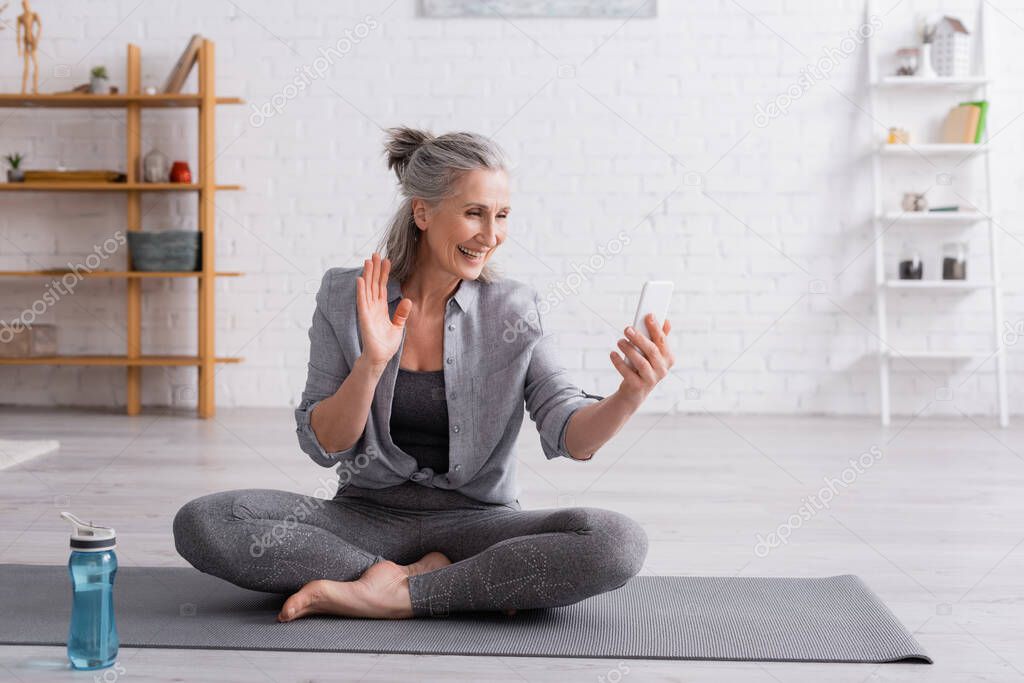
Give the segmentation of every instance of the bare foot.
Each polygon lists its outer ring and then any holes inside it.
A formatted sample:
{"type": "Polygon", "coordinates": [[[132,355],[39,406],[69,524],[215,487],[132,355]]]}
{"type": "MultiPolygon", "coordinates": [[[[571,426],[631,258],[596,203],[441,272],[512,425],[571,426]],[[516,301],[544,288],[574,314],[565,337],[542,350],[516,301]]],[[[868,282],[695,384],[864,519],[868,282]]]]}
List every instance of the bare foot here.
{"type": "Polygon", "coordinates": [[[277,617],[281,623],[316,614],[326,614],[350,617],[383,618],[395,619],[411,618],[413,614],[408,586],[407,568],[390,561],[384,560],[369,567],[358,580],[345,582],[326,580],[314,580],[304,585],[299,591],[288,598],[277,617]]]}
{"type": "MultiPolygon", "coordinates": [[[[384,560],[369,567],[358,580],[345,582],[326,580],[314,580],[304,585],[299,591],[288,598],[277,617],[279,622],[286,622],[316,614],[329,614],[338,616],[399,619],[413,617],[408,585],[408,577],[429,572],[452,564],[444,554],[434,551],[410,565],[399,565],[390,561],[384,560]]],[[[509,617],[517,613],[515,607],[502,610],[509,617]]]]}
{"type": "Polygon", "coordinates": [[[427,554],[417,561],[408,565],[401,565],[407,572],[409,576],[412,576],[429,572],[451,564],[451,562],[444,554],[434,551],[427,554]]]}

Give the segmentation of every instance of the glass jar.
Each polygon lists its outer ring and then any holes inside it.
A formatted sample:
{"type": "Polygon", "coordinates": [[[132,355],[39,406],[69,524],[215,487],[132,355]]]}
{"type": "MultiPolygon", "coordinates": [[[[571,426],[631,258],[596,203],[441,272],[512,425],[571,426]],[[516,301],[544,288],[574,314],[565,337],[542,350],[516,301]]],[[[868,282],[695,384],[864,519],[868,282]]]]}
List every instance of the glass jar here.
{"type": "Polygon", "coordinates": [[[951,242],[943,244],[943,280],[966,280],[966,261],[967,245],[962,242],[951,242]]]}
{"type": "Polygon", "coordinates": [[[923,276],[923,265],[919,252],[908,243],[904,243],[899,263],[899,279],[904,280],[921,280],[923,276]]]}

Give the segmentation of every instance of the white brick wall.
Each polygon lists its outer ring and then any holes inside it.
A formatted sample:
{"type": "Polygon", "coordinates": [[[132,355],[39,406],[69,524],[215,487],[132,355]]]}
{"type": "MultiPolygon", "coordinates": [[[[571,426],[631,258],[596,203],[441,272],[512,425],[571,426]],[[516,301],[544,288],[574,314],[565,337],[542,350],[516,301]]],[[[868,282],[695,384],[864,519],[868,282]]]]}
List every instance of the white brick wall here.
{"type": "MultiPolygon", "coordinates": [[[[696,3],[662,1],[655,20],[431,20],[415,18],[413,0],[349,3],[264,1],[145,3],[84,0],[71,4],[35,3],[46,27],[40,55],[45,92],[87,81],[89,67],[105,63],[114,83],[123,85],[125,43],[143,47],[143,82],[159,85],[190,34],[199,31],[217,41],[219,90],[261,107],[349,31],[368,31],[328,71],[262,123],[249,105],[218,113],[218,180],[245,184],[246,192],[221,194],[218,210],[218,268],[247,273],[218,283],[217,353],[245,356],[244,364],[219,368],[216,388],[220,405],[293,405],[303,385],[313,295],[324,268],[357,264],[368,254],[394,205],[394,183],[382,163],[380,126],[402,124],[494,134],[515,159],[513,234],[498,257],[506,273],[547,292],[624,231],[630,242],[547,314],[548,326],[561,331],[565,362],[585,388],[605,394],[618,384],[605,355],[629,317],[640,285],[647,278],[673,278],[679,286],[672,313],[679,364],[645,407],[650,410],[716,411],[869,414],[878,410],[870,216],[872,207],[868,148],[883,131],[866,117],[866,52],[862,46],[763,128],[755,123],[756,108],[785,93],[805,69],[864,22],[863,5],[853,0],[784,0],[696,3]],[[54,78],[57,65],[71,65],[71,78],[54,78]],[[826,283],[827,293],[810,293],[815,279],[826,283]]],[[[123,201],[113,196],[1,194],[0,270],[60,266],[81,258],[124,224],[123,201]]],[[[1024,3],[1003,1],[994,22],[998,81],[991,112],[1000,222],[1007,320],[1024,321],[1021,170],[1024,67],[1014,57],[1024,19],[1024,3]]],[[[0,151],[26,151],[29,166],[123,167],[122,113],[2,110],[0,151]]],[[[988,414],[994,410],[993,364],[918,362],[919,369],[898,362],[893,380],[894,408],[898,413],[988,414]],[[933,401],[937,387],[954,386],[953,402],[933,401]]],[[[986,293],[947,296],[909,294],[892,299],[892,335],[897,348],[990,345],[986,293]]],[[[89,279],[40,318],[60,325],[62,352],[114,353],[123,350],[123,283],[89,279]]],[[[114,405],[124,402],[123,370],[0,367],[0,403],[114,405]]],[[[191,354],[195,350],[194,281],[144,282],[144,351],[191,354]]],[[[180,111],[144,113],[144,145],[197,165],[195,117],[180,111]]],[[[190,403],[194,369],[145,369],[145,404],[190,403]]],[[[875,116],[885,125],[909,125],[921,140],[951,102],[905,99],[875,116]]],[[[145,228],[195,227],[195,198],[145,196],[145,228]]],[[[44,292],[44,280],[4,280],[0,286],[0,320],[14,318],[44,292]]],[[[939,6],[907,1],[882,17],[882,36],[889,50],[909,42],[913,15],[939,6]]],[[[938,269],[937,245],[958,231],[894,229],[888,234],[893,262],[904,238],[921,246],[930,275],[938,269]]],[[[933,185],[936,167],[910,159],[886,191],[891,205],[903,190],[933,185]]],[[[4,37],[0,90],[16,92],[21,80],[11,38],[4,37]]],[[[1021,413],[1021,344],[1009,348],[1011,409],[1021,413]]],[[[969,180],[976,161],[953,168],[955,191],[981,202],[984,187],[969,180]]],[[[971,276],[986,274],[984,231],[976,227],[971,276]]],[[[943,4],[973,23],[973,12],[943,4]]]]}

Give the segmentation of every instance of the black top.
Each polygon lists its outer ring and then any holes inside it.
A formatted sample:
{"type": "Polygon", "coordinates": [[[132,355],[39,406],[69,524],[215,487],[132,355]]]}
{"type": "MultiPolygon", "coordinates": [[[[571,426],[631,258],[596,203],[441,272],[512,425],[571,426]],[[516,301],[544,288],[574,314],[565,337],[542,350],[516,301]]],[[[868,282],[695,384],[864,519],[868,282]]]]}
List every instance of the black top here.
{"type": "Polygon", "coordinates": [[[419,468],[429,467],[438,475],[449,471],[449,419],[445,388],[444,371],[412,371],[399,368],[396,380],[390,423],[391,438],[396,446],[416,458],[419,468]]]}

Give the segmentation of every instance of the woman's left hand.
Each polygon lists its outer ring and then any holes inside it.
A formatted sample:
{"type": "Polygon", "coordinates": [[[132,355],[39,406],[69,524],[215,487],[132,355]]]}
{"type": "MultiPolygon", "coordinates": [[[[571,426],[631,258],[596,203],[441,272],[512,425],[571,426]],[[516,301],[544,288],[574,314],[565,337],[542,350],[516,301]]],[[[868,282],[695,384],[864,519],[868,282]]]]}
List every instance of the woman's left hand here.
{"type": "Polygon", "coordinates": [[[625,338],[618,340],[617,344],[623,355],[629,359],[632,367],[615,351],[609,352],[612,363],[623,378],[617,393],[623,394],[638,406],[666,375],[674,364],[674,357],[667,343],[667,336],[671,329],[670,322],[666,319],[663,326],[659,326],[654,314],[649,314],[643,318],[651,339],[644,336],[630,326],[625,328],[625,338]]]}

